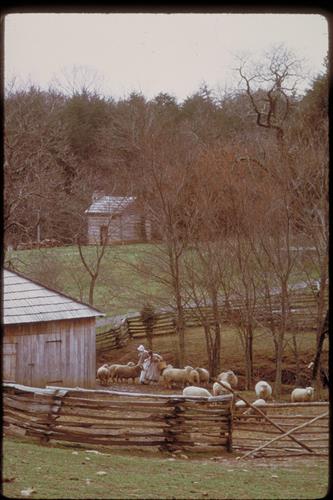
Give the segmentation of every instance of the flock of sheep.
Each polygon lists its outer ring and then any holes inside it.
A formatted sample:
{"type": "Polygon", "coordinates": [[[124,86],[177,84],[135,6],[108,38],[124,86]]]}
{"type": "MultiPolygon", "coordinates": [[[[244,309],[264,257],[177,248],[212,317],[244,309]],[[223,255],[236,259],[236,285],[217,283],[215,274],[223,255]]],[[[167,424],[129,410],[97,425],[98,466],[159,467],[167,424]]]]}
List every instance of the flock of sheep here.
{"type": "MultiPolygon", "coordinates": [[[[208,370],[204,368],[187,366],[181,369],[173,367],[171,364],[167,365],[165,361],[161,361],[159,366],[161,374],[160,381],[166,388],[170,389],[176,386],[182,387],[184,396],[214,397],[230,393],[237,387],[238,381],[237,375],[231,370],[220,373],[215,379],[219,382],[214,382],[212,386],[212,393],[204,386],[208,387],[210,382],[210,375],[208,370]]],[[[98,369],[97,374],[97,379],[101,385],[108,385],[112,383],[120,383],[132,380],[133,384],[139,378],[142,368],[141,363],[136,363],[130,361],[126,365],[118,364],[105,364],[98,369]]],[[[257,399],[253,401],[252,405],[260,408],[261,411],[266,412],[265,406],[272,397],[272,386],[267,382],[262,380],[255,384],[254,390],[257,399]]],[[[314,390],[312,387],[294,389],[291,394],[291,402],[302,402],[313,400],[314,390]]],[[[235,404],[237,411],[250,415],[256,412],[252,407],[245,409],[248,405],[242,400],[238,400],[235,404]]]]}

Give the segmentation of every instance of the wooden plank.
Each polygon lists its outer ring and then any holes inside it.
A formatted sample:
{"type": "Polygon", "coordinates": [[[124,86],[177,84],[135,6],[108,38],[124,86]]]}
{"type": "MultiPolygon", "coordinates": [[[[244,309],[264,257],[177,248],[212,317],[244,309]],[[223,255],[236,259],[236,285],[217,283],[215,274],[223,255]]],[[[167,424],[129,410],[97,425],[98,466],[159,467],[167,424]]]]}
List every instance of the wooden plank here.
{"type": "Polygon", "coordinates": [[[104,399],[94,399],[74,397],[66,396],[63,402],[64,406],[72,404],[78,406],[82,405],[84,407],[88,408],[96,406],[97,407],[108,407],[117,409],[118,408],[128,408],[129,406],[135,408],[145,407],[159,409],[159,408],[163,409],[169,406],[166,401],[135,401],[131,400],[123,401],[119,401],[112,398],[108,400],[104,399]]]}
{"type": "MultiPolygon", "coordinates": [[[[82,420],[74,420],[68,421],[61,418],[57,420],[57,425],[62,425],[66,427],[76,427],[96,429],[111,429],[115,430],[120,429],[128,429],[128,426],[126,422],[122,422],[119,424],[117,424],[113,421],[101,421],[97,422],[93,420],[87,422],[82,420]]],[[[151,422],[147,422],[143,421],[140,425],[140,428],[145,429],[145,428],[158,429],[165,429],[165,421],[162,419],[151,422]]]]}
{"type": "Polygon", "coordinates": [[[135,421],[140,422],[147,421],[147,416],[148,415],[144,414],[140,417],[135,417],[124,415],[123,412],[118,415],[111,414],[109,415],[105,413],[102,416],[100,412],[94,412],[90,410],[84,411],[84,409],[66,408],[62,407],[61,411],[61,415],[64,416],[90,417],[92,418],[109,421],[114,420],[123,420],[125,423],[129,421],[135,421]]]}
{"type": "Polygon", "coordinates": [[[13,408],[24,411],[24,412],[35,413],[45,413],[51,411],[52,411],[53,406],[49,404],[43,404],[31,402],[32,403],[20,403],[19,401],[9,400],[11,399],[5,397],[4,402],[9,408],[13,408]]]}
{"type": "Polygon", "coordinates": [[[50,439],[57,440],[75,442],[93,444],[97,445],[114,446],[125,446],[130,448],[134,446],[147,446],[151,447],[163,445],[163,439],[159,440],[155,440],[142,441],[132,440],[118,441],[107,439],[97,438],[93,438],[89,436],[84,436],[84,440],[82,436],[75,436],[53,432],[49,435],[50,439]]]}

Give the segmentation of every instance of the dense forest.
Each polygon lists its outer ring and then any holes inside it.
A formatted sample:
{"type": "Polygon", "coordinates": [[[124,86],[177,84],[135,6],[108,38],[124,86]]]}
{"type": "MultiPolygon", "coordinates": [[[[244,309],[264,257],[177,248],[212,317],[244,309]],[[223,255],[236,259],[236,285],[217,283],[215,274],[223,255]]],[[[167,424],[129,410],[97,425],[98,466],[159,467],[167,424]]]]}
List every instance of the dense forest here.
{"type": "MultiPolygon", "coordinates": [[[[290,278],[296,265],[305,272],[315,269],[323,296],[327,281],[328,253],[328,68],[314,79],[307,90],[301,93],[302,72],[298,62],[289,51],[281,47],[260,59],[260,64],[238,61],[239,86],[232,91],[218,94],[205,84],[181,103],[165,92],[149,100],[139,93],[132,93],[124,99],[105,98],[85,85],[66,93],[54,89],[42,90],[33,85],[17,89],[14,84],[6,89],[5,108],[4,224],[6,246],[14,247],[52,237],[67,245],[85,241],[84,212],[96,191],[119,196],[135,196],[156,228],[156,238],[165,242],[170,285],[177,314],[177,330],[181,353],[184,349],[182,310],[187,299],[201,304],[209,297],[210,304],[217,305],[220,293],[236,292],[246,305],[243,321],[247,353],[251,357],[251,338],[253,326],[252,308],[260,291],[268,300],[272,282],[281,290],[282,321],[278,332],[273,331],[277,360],[277,381],[281,379],[281,363],[283,351],[283,333],[286,327],[290,278]],[[294,251],[311,248],[313,252],[294,251]]],[[[220,348],[219,313],[217,308],[214,335],[206,324],[208,348],[213,356],[220,348]]],[[[218,362],[211,358],[212,367],[218,362]]]]}

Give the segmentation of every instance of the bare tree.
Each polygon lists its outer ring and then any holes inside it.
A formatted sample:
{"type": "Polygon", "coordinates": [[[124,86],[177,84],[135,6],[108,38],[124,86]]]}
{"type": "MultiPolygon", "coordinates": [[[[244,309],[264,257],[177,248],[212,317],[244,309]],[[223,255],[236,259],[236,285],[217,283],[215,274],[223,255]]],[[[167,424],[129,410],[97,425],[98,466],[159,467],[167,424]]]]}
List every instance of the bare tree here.
{"type": "Polygon", "coordinates": [[[250,101],[256,125],[267,132],[262,138],[263,143],[257,149],[262,152],[243,158],[248,168],[262,176],[261,191],[258,195],[258,201],[255,216],[256,226],[251,238],[253,253],[261,273],[263,286],[266,290],[266,303],[271,319],[271,328],[276,355],[276,368],[275,393],[278,398],[281,391],[282,359],[290,312],[289,285],[296,263],[296,256],[292,252],[292,247],[296,240],[293,205],[295,201],[294,184],[294,163],[291,150],[286,137],[288,126],[296,99],[296,94],[301,73],[300,63],[291,52],[280,46],[266,54],[261,64],[247,69],[243,60],[237,70],[244,85],[244,91],[250,101]],[[272,287],[277,287],[278,293],[272,294],[272,287]],[[276,312],[276,301],[277,297],[279,304],[276,312]],[[273,320],[278,314],[279,322],[273,320]]]}
{"type": "Polygon", "coordinates": [[[70,96],[80,94],[98,94],[101,92],[101,88],[104,78],[96,69],[85,65],[75,65],[63,68],[60,75],[54,78],[50,87],[59,90],[70,96]]]}

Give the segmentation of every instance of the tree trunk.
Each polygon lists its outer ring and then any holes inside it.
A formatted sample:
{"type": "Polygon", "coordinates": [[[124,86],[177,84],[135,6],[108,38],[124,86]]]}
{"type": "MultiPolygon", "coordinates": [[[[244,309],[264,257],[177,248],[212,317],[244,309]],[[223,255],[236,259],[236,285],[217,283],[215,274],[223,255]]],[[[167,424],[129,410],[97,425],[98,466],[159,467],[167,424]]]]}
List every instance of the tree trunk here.
{"type": "Polygon", "coordinates": [[[215,323],[214,328],[214,340],[212,352],[212,358],[211,375],[212,377],[216,377],[221,371],[220,357],[221,343],[221,336],[220,325],[219,323],[215,323]]]}
{"type": "Polygon", "coordinates": [[[252,325],[248,325],[246,329],[245,348],[245,381],[246,389],[249,390],[252,388],[253,384],[253,330],[252,325]]]}
{"type": "Polygon", "coordinates": [[[279,399],[281,395],[282,373],[282,367],[283,345],[283,337],[279,331],[277,342],[276,345],[276,366],[275,387],[275,399],[279,399]]]}
{"type": "Polygon", "coordinates": [[[319,398],[321,394],[321,388],[320,365],[320,361],[322,350],[323,344],[325,337],[328,333],[328,309],[325,316],[325,317],[317,331],[317,340],[318,338],[317,344],[316,355],[314,361],[313,369],[312,374],[312,383],[315,387],[316,393],[316,397],[319,398]]]}
{"type": "Polygon", "coordinates": [[[293,345],[293,350],[295,362],[295,368],[296,372],[295,383],[296,386],[299,386],[300,382],[300,365],[298,348],[297,343],[296,335],[293,329],[292,339],[293,345]]]}
{"type": "Polygon", "coordinates": [[[221,338],[220,319],[220,312],[218,306],[217,295],[215,291],[212,293],[212,304],[214,323],[214,333],[213,352],[212,373],[211,371],[213,377],[217,376],[221,372],[220,365],[221,338]]]}
{"type": "Polygon", "coordinates": [[[184,314],[182,306],[178,308],[177,306],[176,327],[176,333],[178,337],[178,360],[180,368],[184,368],[185,356],[185,329],[184,314]]]}
{"type": "Polygon", "coordinates": [[[97,275],[93,275],[91,278],[89,290],[89,304],[92,305],[94,304],[94,290],[97,279],[97,275]]]}
{"type": "Polygon", "coordinates": [[[203,319],[203,326],[205,334],[206,346],[207,355],[208,363],[208,370],[211,375],[212,373],[214,364],[212,356],[212,342],[211,338],[210,327],[207,321],[203,319]]]}
{"type": "Polygon", "coordinates": [[[146,333],[148,346],[150,350],[153,350],[153,325],[147,325],[146,329],[146,333]]]}

